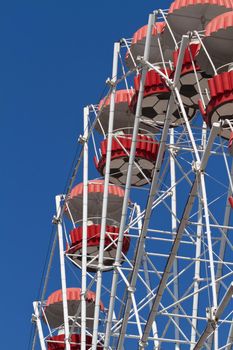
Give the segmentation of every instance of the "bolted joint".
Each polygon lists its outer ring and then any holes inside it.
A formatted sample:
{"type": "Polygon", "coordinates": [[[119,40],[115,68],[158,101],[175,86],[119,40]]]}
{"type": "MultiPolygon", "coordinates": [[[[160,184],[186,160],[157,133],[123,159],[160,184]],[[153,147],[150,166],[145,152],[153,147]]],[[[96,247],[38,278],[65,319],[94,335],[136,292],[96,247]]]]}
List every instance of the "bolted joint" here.
{"type": "Polygon", "coordinates": [[[79,143],[83,145],[87,142],[87,139],[82,135],[80,135],[78,139],[78,143],[79,143]]]}
{"type": "Polygon", "coordinates": [[[200,166],[200,162],[194,161],[192,164],[192,169],[194,173],[201,173],[203,171],[200,166]]]}
{"type": "Polygon", "coordinates": [[[177,156],[178,152],[178,150],[176,149],[170,148],[170,151],[171,155],[176,156],[177,156]]]}
{"type": "Polygon", "coordinates": [[[102,264],[98,264],[97,267],[98,272],[99,271],[103,271],[104,265],[102,264]]]}
{"type": "Polygon", "coordinates": [[[176,86],[174,85],[174,81],[173,79],[169,79],[165,80],[164,78],[166,84],[169,88],[170,90],[174,92],[174,98],[177,104],[179,104],[176,96],[175,93],[176,86]]]}
{"type": "Polygon", "coordinates": [[[175,190],[171,190],[170,192],[169,190],[169,194],[172,198],[175,194],[175,190]]]}
{"type": "Polygon", "coordinates": [[[135,287],[129,286],[127,289],[129,293],[135,293],[136,289],[135,287]]]}
{"type": "Polygon", "coordinates": [[[140,339],[139,344],[140,349],[143,349],[148,346],[148,342],[146,342],[141,340],[140,339]]]}
{"type": "Polygon", "coordinates": [[[188,31],[187,34],[189,38],[189,39],[191,42],[194,35],[192,31],[188,31]]]}
{"type": "Polygon", "coordinates": [[[57,224],[61,223],[61,219],[56,217],[57,216],[53,216],[52,223],[56,225],[59,225],[57,224]]]}
{"type": "Polygon", "coordinates": [[[114,268],[116,269],[120,267],[121,266],[120,262],[114,262],[113,265],[114,268]]]}
{"type": "Polygon", "coordinates": [[[136,60],[140,62],[141,64],[145,65],[145,61],[143,57],[144,56],[140,56],[140,55],[136,57],[136,60]]]}
{"type": "Polygon", "coordinates": [[[115,87],[116,86],[116,82],[112,80],[109,78],[106,80],[106,84],[110,86],[111,87],[115,87]]]}
{"type": "Polygon", "coordinates": [[[120,46],[123,46],[125,43],[125,39],[123,38],[122,37],[119,41],[120,46]]]}
{"type": "Polygon", "coordinates": [[[37,319],[37,316],[34,314],[32,314],[31,321],[31,323],[36,323],[37,319]]]}
{"type": "Polygon", "coordinates": [[[207,308],[206,311],[206,316],[208,320],[208,322],[216,322],[216,308],[214,307],[209,307],[211,308],[207,308]]]}

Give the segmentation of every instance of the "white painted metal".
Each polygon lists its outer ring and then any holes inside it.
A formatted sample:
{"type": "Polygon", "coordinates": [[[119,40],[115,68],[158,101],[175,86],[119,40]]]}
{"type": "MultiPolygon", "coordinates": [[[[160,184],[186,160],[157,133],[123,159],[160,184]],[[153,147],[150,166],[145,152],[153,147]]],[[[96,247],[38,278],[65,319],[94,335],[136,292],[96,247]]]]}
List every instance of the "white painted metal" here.
{"type": "MultiPolygon", "coordinates": [[[[145,281],[149,288],[149,292],[151,290],[150,279],[148,269],[147,259],[146,252],[145,250],[144,253],[142,260],[144,272],[145,277],[145,281]]],[[[137,205],[136,207],[137,215],[138,219],[139,217],[138,224],[139,234],[141,233],[142,227],[141,210],[139,205],[137,205]]],[[[152,327],[153,332],[153,336],[156,338],[158,338],[158,334],[156,322],[154,320],[152,327]]],[[[158,350],[159,348],[159,343],[156,339],[154,342],[154,350],[158,350]]],[[[150,301],[149,306],[151,309],[152,303],[150,301]]]]}
{"type": "Polygon", "coordinates": [[[217,326],[218,321],[232,297],[233,291],[233,283],[231,283],[227,291],[219,304],[218,308],[217,309],[213,308],[213,309],[209,311],[210,316],[209,317],[208,323],[202,335],[198,341],[193,350],[197,350],[201,349],[205,341],[215,330],[217,326]]]}
{"type": "MultiPolygon", "coordinates": [[[[123,236],[124,231],[127,217],[127,212],[130,190],[131,183],[132,169],[134,161],[136,148],[136,141],[139,127],[139,123],[141,114],[141,109],[144,90],[144,86],[147,72],[147,67],[143,67],[141,78],[140,86],[137,105],[135,117],[135,122],[133,132],[131,149],[125,190],[124,203],[123,201],[122,215],[119,234],[116,257],[115,261],[116,267],[118,266],[122,250],[123,236]]],[[[118,273],[116,268],[113,275],[112,286],[109,307],[108,316],[106,328],[106,332],[104,345],[104,349],[108,350],[110,339],[112,322],[115,300],[116,294],[116,290],[118,278],[118,273]]],[[[147,60],[149,56],[152,31],[152,28],[155,22],[155,14],[150,14],[148,23],[148,27],[144,55],[144,59],[147,60]]]]}
{"type": "MultiPolygon", "coordinates": [[[[51,251],[50,255],[47,269],[45,277],[44,284],[42,291],[41,298],[41,303],[43,304],[45,297],[47,289],[50,273],[52,264],[54,257],[56,247],[58,239],[57,238],[57,234],[55,234],[54,237],[51,251]]],[[[35,350],[37,335],[38,329],[36,328],[33,338],[32,345],[32,350],[35,350]]]]}
{"type": "MultiPolygon", "coordinates": [[[[195,293],[193,300],[192,322],[191,337],[191,341],[190,350],[193,350],[195,342],[196,342],[197,328],[198,307],[199,301],[199,295],[197,292],[199,288],[200,282],[200,277],[201,263],[200,259],[201,255],[201,249],[203,229],[202,218],[202,203],[200,197],[198,200],[198,212],[197,231],[196,244],[195,259],[196,257],[195,266],[194,280],[193,282],[194,284],[193,289],[195,293]]],[[[205,122],[203,122],[202,131],[202,148],[205,149],[206,147],[206,126],[205,122]]]]}
{"type": "MultiPolygon", "coordinates": [[[[146,210],[144,219],[143,224],[142,232],[139,239],[137,249],[137,253],[131,279],[131,288],[135,288],[138,272],[141,261],[146,234],[150,219],[153,202],[154,197],[157,191],[158,185],[159,174],[163,159],[170,122],[171,111],[172,111],[175,104],[174,97],[172,93],[168,107],[167,111],[166,118],[160,142],[160,146],[157,159],[155,166],[154,174],[148,198],[146,210]]],[[[129,315],[131,304],[131,299],[128,297],[126,305],[124,319],[122,323],[121,334],[119,338],[117,350],[120,350],[123,342],[124,335],[126,330],[127,322],[129,315]]],[[[181,46],[177,67],[175,74],[174,81],[175,87],[178,82],[179,77],[184,53],[187,43],[185,40],[183,40],[181,46]]],[[[150,330],[154,321],[151,318],[150,325],[150,330]]],[[[143,342],[144,346],[147,344],[143,342]]]]}
{"type": "Polygon", "coordinates": [[[96,294],[94,322],[93,330],[92,349],[96,350],[97,345],[98,331],[99,319],[100,301],[102,281],[103,265],[103,259],[105,240],[106,231],[107,215],[108,197],[109,187],[110,171],[111,153],[113,133],[114,116],[116,87],[115,84],[117,79],[118,65],[118,57],[120,49],[120,43],[115,43],[114,46],[113,60],[112,79],[111,83],[114,85],[111,96],[110,105],[108,136],[107,151],[105,171],[104,186],[103,201],[102,210],[101,229],[99,250],[98,269],[97,273],[96,294]]]}
{"type": "MultiPolygon", "coordinates": [[[[176,175],[175,162],[174,158],[176,153],[172,151],[174,150],[170,150],[170,169],[171,187],[173,188],[172,192],[171,201],[171,212],[172,210],[171,219],[172,231],[173,235],[176,235],[177,227],[177,203],[176,198],[177,200],[176,185],[176,175]]],[[[177,277],[174,281],[174,286],[173,288],[174,296],[178,301],[179,299],[179,281],[177,277]]],[[[178,275],[178,260],[174,258],[173,268],[173,272],[174,278],[178,275]]],[[[179,329],[178,331],[179,323],[179,318],[175,317],[175,321],[178,327],[175,328],[175,339],[179,341],[179,329]]],[[[174,131],[173,127],[170,131],[170,145],[175,145],[174,131]]],[[[177,343],[175,347],[176,350],[179,350],[180,348],[179,344],[177,343]]],[[[175,314],[179,313],[179,310],[178,305],[176,309],[175,310],[175,314]]]]}
{"type": "Polygon", "coordinates": [[[37,328],[40,342],[41,350],[46,350],[45,340],[41,323],[40,315],[39,311],[38,302],[33,302],[34,314],[35,321],[37,328]]]}
{"type": "Polygon", "coordinates": [[[196,342],[197,324],[198,308],[199,296],[198,291],[200,283],[200,273],[201,263],[199,259],[201,255],[201,239],[203,230],[202,229],[202,206],[201,201],[199,198],[198,209],[198,223],[197,230],[196,247],[196,251],[195,256],[196,260],[195,264],[194,285],[194,292],[195,294],[193,298],[193,304],[192,321],[191,338],[191,342],[190,349],[193,350],[195,342],[196,342]]]}
{"type": "MultiPolygon", "coordinates": [[[[63,236],[63,232],[61,219],[57,219],[57,231],[59,246],[60,268],[61,280],[62,290],[63,308],[64,322],[64,326],[65,342],[66,350],[70,350],[69,333],[69,332],[68,309],[66,285],[66,279],[65,262],[64,255],[63,236]]],[[[63,196],[58,195],[55,199],[56,203],[56,206],[57,216],[60,211],[61,209],[61,201],[63,197],[63,196]]]]}
{"type": "MultiPolygon", "coordinates": [[[[86,350],[86,302],[87,280],[87,236],[88,214],[88,144],[84,141],[85,142],[84,146],[83,167],[83,206],[82,239],[82,274],[81,295],[81,350],[86,350]]],[[[83,123],[84,130],[83,134],[84,140],[86,140],[88,136],[89,107],[85,107],[83,111],[83,117],[84,125],[83,123]]]]}

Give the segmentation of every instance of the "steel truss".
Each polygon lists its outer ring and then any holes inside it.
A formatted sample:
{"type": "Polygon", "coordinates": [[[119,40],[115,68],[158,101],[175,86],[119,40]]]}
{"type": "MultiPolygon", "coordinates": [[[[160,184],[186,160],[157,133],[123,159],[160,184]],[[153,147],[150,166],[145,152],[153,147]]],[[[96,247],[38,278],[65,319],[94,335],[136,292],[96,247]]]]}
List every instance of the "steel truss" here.
{"type": "MultiPolygon", "coordinates": [[[[225,141],[218,136],[222,124],[216,122],[210,131],[199,115],[189,122],[179,91],[178,86],[184,54],[190,40],[189,36],[184,35],[180,47],[178,62],[173,80],[164,75],[159,68],[148,61],[150,52],[151,36],[157,13],[152,13],[149,17],[144,55],[135,63],[136,67],[127,73],[120,66],[119,59],[126,48],[130,52],[129,39],[114,44],[112,79],[108,80],[109,91],[105,99],[110,98],[110,108],[108,133],[103,136],[108,138],[104,186],[99,252],[97,256],[87,256],[88,198],[88,186],[90,157],[95,153],[98,158],[97,139],[94,129],[99,120],[101,113],[97,106],[91,105],[84,108],[84,132],[80,139],[82,150],[74,170],[67,193],[56,197],[56,213],[54,221],[58,243],[63,304],[64,323],[58,328],[64,330],[66,350],[71,350],[71,334],[79,327],[81,336],[80,350],[87,350],[86,335],[93,337],[89,349],[96,350],[99,345],[104,349],[115,349],[120,350],[129,348],[150,349],[212,349],[230,349],[233,341],[232,291],[233,265],[231,257],[233,249],[231,211],[228,198],[232,193],[232,160],[228,153],[225,141]],[[104,253],[109,247],[105,247],[105,239],[108,210],[108,189],[110,182],[110,169],[112,140],[119,137],[113,132],[116,90],[125,82],[128,89],[130,77],[136,71],[140,72],[141,79],[134,124],[127,176],[118,239],[109,245],[118,244],[112,271],[104,271],[103,261],[104,253]],[[156,138],[160,144],[152,179],[146,187],[138,188],[131,186],[132,173],[135,166],[135,153],[140,121],[145,81],[148,69],[153,69],[165,78],[171,90],[164,127],[161,131],[156,130],[156,138]],[[73,220],[69,223],[63,214],[66,210],[71,214],[66,200],[83,163],[83,209],[82,218],[83,236],[81,257],[82,261],[81,267],[75,262],[69,250],[70,241],[67,233],[71,227],[75,228],[79,223],[73,220]],[[66,290],[69,285],[81,287],[81,304],[74,317],[69,316],[66,290]],[[92,331],[87,328],[87,311],[86,292],[91,289],[96,292],[92,331]],[[178,103],[185,124],[177,128],[170,128],[171,112],[178,103]],[[123,239],[130,236],[130,249],[128,254],[122,254],[123,239]],[[96,272],[88,272],[88,268],[96,258],[98,262],[96,272]],[[104,314],[100,308],[100,300],[104,302],[105,310],[104,314]]],[[[33,318],[39,338],[39,348],[45,350],[52,334],[59,329],[52,330],[45,316],[46,303],[44,302],[52,261],[49,264],[42,300],[35,302],[33,318]]],[[[34,340],[32,350],[37,347],[34,340]]],[[[54,249],[50,255],[53,259],[54,249]]]]}

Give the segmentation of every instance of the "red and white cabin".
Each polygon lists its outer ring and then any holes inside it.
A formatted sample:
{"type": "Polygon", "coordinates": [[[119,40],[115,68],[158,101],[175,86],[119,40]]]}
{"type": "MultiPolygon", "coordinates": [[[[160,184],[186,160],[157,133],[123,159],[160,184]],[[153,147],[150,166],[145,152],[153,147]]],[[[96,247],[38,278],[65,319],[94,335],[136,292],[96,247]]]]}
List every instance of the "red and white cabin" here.
{"type": "MultiPolygon", "coordinates": [[[[172,54],[173,50],[168,47],[164,47],[163,42],[163,36],[161,35],[163,31],[165,26],[165,22],[156,22],[152,29],[152,35],[150,49],[149,62],[153,64],[156,63],[161,63],[162,61],[164,59],[167,62],[172,59],[172,54]],[[163,57],[163,59],[160,52],[160,46],[161,46],[163,57]],[[160,45],[159,44],[160,41],[160,45]]],[[[138,64],[137,57],[140,56],[142,57],[144,54],[145,44],[147,32],[148,25],[145,25],[134,33],[132,41],[130,48],[130,52],[127,52],[125,59],[127,67],[131,69],[138,64]]]]}
{"type": "MultiPolygon", "coordinates": [[[[171,93],[170,89],[167,85],[163,77],[157,72],[153,70],[149,70],[146,77],[145,85],[144,96],[142,104],[142,117],[146,119],[151,121],[151,125],[157,128],[163,128],[166,116],[167,109],[171,93]]],[[[184,122],[181,111],[176,104],[171,115],[170,127],[175,127],[183,124],[184,122]]],[[[131,105],[131,110],[135,113],[136,108],[139,89],[140,85],[140,80],[141,78],[139,74],[134,81],[135,90],[136,92],[132,100],[131,105]]],[[[197,110],[188,106],[184,106],[185,108],[188,119],[191,120],[194,116],[197,110]]],[[[169,69],[165,70],[161,69],[161,72],[165,74],[169,77],[172,75],[172,71],[169,69]]]]}
{"type": "MultiPolygon", "coordinates": [[[[59,334],[61,335],[58,335],[51,337],[48,338],[47,341],[48,350],[65,350],[66,347],[65,342],[65,335],[63,334],[59,334]]],[[[70,338],[70,346],[71,350],[81,350],[81,335],[79,334],[72,334],[70,338]]],[[[91,348],[92,344],[92,337],[90,336],[86,336],[86,350],[88,350],[91,348]]],[[[97,346],[97,350],[101,350],[103,349],[103,345],[99,344],[97,346]]]]}
{"type": "MultiPolygon", "coordinates": [[[[150,136],[138,134],[136,144],[135,163],[133,167],[132,181],[131,184],[138,187],[142,186],[150,182],[153,175],[153,171],[157,157],[158,152],[159,148],[159,143],[150,136]]],[[[126,183],[127,174],[129,163],[129,156],[132,143],[132,135],[115,135],[112,144],[111,158],[110,169],[110,181],[117,185],[125,185],[126,183]]],[[[106,160],[107,152],[107,139],[101,142],[101,153],[102,155],[99,161],[95,158],[95,162],[97,170],[99,171],[101,175],[105,175],[106,160]]]]}
{"type": "MultiPolygon", "coordinates": [[[[132,134],[135,120],[135,116],[132,112],[130,108],[131,100],[134,95],[135,91],[131,89],[129,90],[117,90],[115,97],[115,108],[114,117],[113,132],[119,134],[132,134]]],[[[110,107],[110,97],[108,97],[105,102],[105,98],[101,100],[98,107],[101,112],[99,119],[95,125],[95,129],[100,133],[105,136],[108,134],[109,117],[110,107]]],[[[139,126],[140,132],[144,134],[151,133],[155,134],[156,130],[152,127],[143,122],[143,119],[139,126]]]]}
{"type": "MultiPolygon", "coordinates": [[[[100,238],[101,228],[101,224],[97,225],[91,225],[87,227],[87,271],[91,272],[95,272],[97,270],[99,255],[100,238]]],[[[112,269],[115,261],[118,239],[119,231],[119,227],[115,226],[111,226],[107,225],[106,230],[104,247],[103,262],[104,266],[103,271],[107,271],[112,269]]],[[[82,264],[82,227],[77,227],[70,232],[71,246],[67,253],[81,268],[82,264]]],[[[129,249],[130,245],[130,239],[127,235],[127,233],[124,234],[122,252],[126,255],[129,249]]],[[[121,263],[123,263],[124,259],[122,255],[121,263]]]]}
{"type": "MultiPolygon", "coordinates": [[[[104,187],[104,180],[90,180],[88,183],[88,218],[89,224],[98,224],[101,222],[102,210],[104,187]]],[[[124,195],[124,190],[117,186],[109,184],[108,201],[107,224],[111,225],[120,223],[121,218],[121,214],[124,195]]],[[[68,199],[66,205],[66,215],[76,223],[82,222],[83,214],[83,182],[74,187],[71,191],[68,199]]]]}
{"type": "MultiPolygon", "coordinates": [[[[185,50],[183,63],[182,65],[179,84],[178,86],[181,97],[183,102],[185,106],[188,106],[197,110],[199,106],[198,102],[200,98],[200,90],[206,104],[208,100],[207,92],[208,94],[208,79],[211,77],[203,71],[197,63],[196,61],[196,57],[199,52],[200,44],[195,43],[191,43],[187,49],[185,50]]],[[[176,68],[179,54],[180,50],[179,49],[173,52],[173,60],[174,68],[176,68]]],[[[172,78],[174,75],[172,73],[172,78]]]]}
{"type": "Polygon", "coordinates": [[[232,71],[219,74],[210,79],[209,80],[210,100],[207,106],[205,111],[201,110],[207,125],[211,128],[214,122],[222,121],[222,126],[220,136],[226,139],[230,139],[231,133],[231,126],[233,126],[233,117],[232,113],[233,103],[233,71],[232,71]],[[228,120],[229,122],[225,121],[228,120]]]}
{"type": "MultiPolygon", "coordinates": [[[[233,0],[175,0],[171,5],[167,16],[167,20],[170,27],[178,44],[181,41],[182,35],[186,34],[191,31],[203,31],[208,23],[214,18],[219,15],[226,12],[233,10],[233,0]]],[[[163,40],[166,46],[175,48],[175,44],[170,32],[168,26],[165,26],[163,33],[163,40]]]]}
{"type": "MultiPolygon", "coordinates": [[[[55,328],[62,327],[64,323],[63,307],[63,303],[62,290],[57,290],[50,295],[47,300],[45,310],[44,310],[46,318],[49,324],[50,328],[55,328]]],[[[81,288],[67,288],[66,293],[67,293],[68,313],[69,317],[74,317],[79,309],[81,301],[81,288]]],[[[87,316],[86,322],[87,324],[87,328],[92,329],[93,327],[93,323],[95,303],[95,293],[91,291],[87,291],[86,296],[86,300],[87,306],[86,310],[87,316]]],[[[80,323],[81,319],[81,308],[76,322],[80,323]]],[[[100,303],[100,309],[103,313],[104,309],[105,308],[101,300],[100,303]]],[[[72,321],[69,322],[72,324],[72,321]]]]}
{"type": "MultiPolygon", "coordinates": [[[[215,18],[206,26],[205,35],[202,41],[205,46],[217,71],[217,73],[221,73],[233,69],[233,11],[231,11],[218,16],[215,18]]],[[[202,69],[207,73],[212,75],[216,74],[202,46],[199,51],[197,58],[198,63],[202,69]]]]}

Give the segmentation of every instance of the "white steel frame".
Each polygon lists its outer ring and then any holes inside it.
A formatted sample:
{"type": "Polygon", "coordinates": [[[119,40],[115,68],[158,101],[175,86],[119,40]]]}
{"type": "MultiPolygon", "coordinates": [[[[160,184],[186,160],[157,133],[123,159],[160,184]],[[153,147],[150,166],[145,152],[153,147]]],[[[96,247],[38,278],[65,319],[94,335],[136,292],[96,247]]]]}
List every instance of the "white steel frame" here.
{"type": "MultiPolygon", "coordinates": [[[[109,90],[100,111],[93,105],[84,108],[84,132],[80,139],[82,149],[71,178],[67,193],[56,197],[56,214],[54,221],[57,229],[41,300],[33,303],[36,329],[32,350],[36,349],[35,340],[38,332],[41,350],[46,350],[46,338],[42,321],[45,304],[44,300],[57,238],[59,245],[59,255],[64,319],[65,349],[70,350],[71,333],[79,326],[81,335],[81,350],[87,350],[86,335],[92,336],[91,350],[96,350],[99,345],[106,350],[121,350],[128,347],[128,339],[137,343],[140,350],[147,348],[159,350],[165,344],[170,349],[186,349],[195,350],[203,348],[220,350],[225,347],[219,347],[219,335],[222,327],[228,327],[225,349],[231,349],[233,342],[233,315],[228,309],[233,293],[233,284],[230,280],[233,274],[233,262],[223,259],[227,247],[233,248],[230,233],[233,229],[230,222],[231,208],[227,201],[223,222],[219,223],[219,219],[212,214],[211,205],[220,198],[211,201],[208,197],[207,183],[210,179],[208,172],[208,161],[214,157],[224,157],[228,173],[227,199],[232,193],[233,164],[230,173],[224,148],[216,142],[222,123],[215,123],[208,134],[205,123],[196,130],[189,121],[178,88],[184,54],[190,40],[189,35],[184,35],[180,44],[178,62],[173,81],[162,73],[159,68],[148,62],[152,37],[152,30],[158,13],[165,15],[162,10],[150,14],[144,56],[138,59],[139,64],[133,70],[126,73],[123,67],[123,76],[118,77],[118,58],[123,46],[129,47],[126,39],[114,44],[112,79],[108,80],[109,90]],[[108,205],[108,191],[110,180],[110,169],[112,142],[114,135],[113,128],[115,109],[115,96],[118,85],[136,70],[141,73],[141,79],[134,124],[128,170],[115,260],[111,277],[106,280],[103,268],[105,245],[108,205]],[[129,200],[132,190],[131,186],[132,172],[135,165],[135,153],[141,113],[145,81],[148,69],[153,69],[163,77],[172,91],[166,114],[165,124],[160,136],[160,146],[151,183],[146,191],[146,203],[142,212],[138,203],[131,203],[129,220],[129,200]],[[105,174],[97,273],[88,273],[87,238],[88,216],[88,167],[91,138],[96,149],[93,132],[104,105],[110,96],[110,102],[107,153],[105,174]],[[63,217],[68,197],[80,167],[83,158],[83,217],[82,266],[73,267],[77,271],[81,270],[81,306],[72,319],[68,314],[66,264],[76,265],[71,256],[64,247],[64,233],[65,221],[63,217]],[[158,228],[151,223],[152,213],[157,212],[162,206],[170,213],[171,223],[171,230],[158,228]],[[93,323],[93,331],[87,330],[87,309],[86,294],[88,289],[94,290],[96,294],[93,323]],[[182,132],[170,128],[171,113],[178,103],[185,123],[182,132]],[[185,182],[191,189],[186,194],[186,203],[180,216],[177,189],[180,182],[185,182]],[[191,267],[193,271],[193,280],[186,292],[182,294],[179,289],[180,282],[191,267]],[[170,252],[158,252],[146,249],[146,242],[170,244],[170,252]],[[134,244],[130,257],[123,255],[124,261],[122,266],[122,253],[123,241],[126,233],[134,244]],[[209,304],[206,313],[200,309],[202,294],[209,292],[209,304]],[[100,312],[100,300],[105,294],[107,302],[105,317],[100,312]],[[195,247],[193,256],[186,254],[184,247],[195,247]],[[164,267],[160,270],[155,259],[165,260],[164,267]],[[163,332],[158,325],[159,320],[166,319],[163,332]],[[167,173],[170,177],[170,184],[163,190],[167,173]],[[81,309],[81,325],[77,324],[77,316],[81,309]],[[191,303],[191,310],[184,308],[188,299],[191,303]],[[173,338],[169,337],[171,326],[174,331],[173,338]],[[145,296],[139,293],[140,288],[144,288],[145,296]],[[182,153],[191,155],[188,161],[182,153]],[[186,161],[187,169],[180,164],[186,161]],[[124,290],[123,295],[119,290],[120,285],[124,290]],[[185,263],[185,267],[179,268],[180,263],[185,263]],[[203,266],[207,268],[203,278],[203,266]],[[195,213],[194,205],[197,201],[197,209],[195,213]],[[90,119],[94,113],[94,122],[90,119]],[[222,295],[223,288],[227,291],[222,295]],[[185,319],[186,327],[182,326],[185,319]],[[167,151],[168,159],[164,156],[167,151]]],[[[199,34],[195,34],[201,42],[199,34]]]]}

